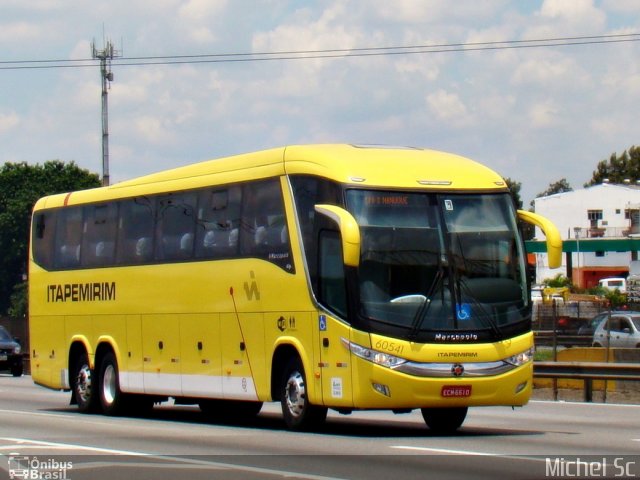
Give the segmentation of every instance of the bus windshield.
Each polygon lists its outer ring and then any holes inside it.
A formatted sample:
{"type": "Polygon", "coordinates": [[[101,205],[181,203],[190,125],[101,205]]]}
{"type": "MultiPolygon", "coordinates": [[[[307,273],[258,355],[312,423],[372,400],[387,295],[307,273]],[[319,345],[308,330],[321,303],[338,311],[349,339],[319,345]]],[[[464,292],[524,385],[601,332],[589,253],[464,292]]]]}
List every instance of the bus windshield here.
{"type": "Polygon", "coordinates": [[[355,284],[359,319],[371,329],[403,338],[425,341],[483,341],[511,337],[520,330],[525,331],[530,328],[530,310],[526,287],[526,274],[522,242],[517,231],[515,210],[508,194],[444,194],[362,190],[350,189],[346,193],[347,207],[361,227],[361,257],[355,284]]]}

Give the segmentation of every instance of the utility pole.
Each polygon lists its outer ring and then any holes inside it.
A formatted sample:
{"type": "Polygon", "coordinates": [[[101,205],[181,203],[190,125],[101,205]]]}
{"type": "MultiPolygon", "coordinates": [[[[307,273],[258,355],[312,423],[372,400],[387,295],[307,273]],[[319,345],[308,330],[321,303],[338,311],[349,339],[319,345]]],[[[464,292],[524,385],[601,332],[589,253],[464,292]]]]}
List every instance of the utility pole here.
{"type": "Polygon", "coordinates": [[[116,51],[111,41],[107,41],[102,51],[97,49],[94,40],[91,45],[92,51],[92,55],[94,59],[100,59],[102,90],[101,98],[102,100],[102,161],[103,165],[102,186],[108,186],[110,182],[109,177],[109,147],[108,142],[109,138],[108,127],[108,101],[107,103],[108,90],[114,77],[111,68],[111,60],[115,57],[121,56],[120,52],[116,51]]]}

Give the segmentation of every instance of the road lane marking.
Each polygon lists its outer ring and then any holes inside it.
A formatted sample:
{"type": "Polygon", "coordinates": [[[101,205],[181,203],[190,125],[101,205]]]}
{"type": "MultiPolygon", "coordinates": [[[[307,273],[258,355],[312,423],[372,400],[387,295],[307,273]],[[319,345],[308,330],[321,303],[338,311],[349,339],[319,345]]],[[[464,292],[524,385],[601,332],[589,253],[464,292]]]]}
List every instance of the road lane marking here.
{"type": "Polygon", "coordinates": [[[445,449],[426,447],[408,446],[400,445],[395,446],[389,446],[393,449],[404,450],[410,450],[417,451],[438,453],[452,455],[461,455],[484,456],[501,456],[501,454],[490,453],[486,452],[480,452],[468,451],[449,449],[445,449]]]}
{"type": "MultiPolygon", "coordinates": [[[[16,449],[21,448],[25,448],[29,449],[34,448],[40,448],[44,447],[56,449],[74,449],[98,453],[104,453],[116,455],[145,456],[151,455],[146,453],[123,450],[111,449],[74,444],[70,444],[27,439],[11,437],[0,437],[0,440],[2,440],[15,443],[10,447],[16,449]]],[[[6,447],[0,447],[1,448],[6,449],[6,447]]]]}
{"type": "Polygon", "coordinates": [[[15,442],[7,449],[14,450],[20,450],[26,448],[50,448],[58,450],[74,449],[98,453],[138,457],[153,460],[163,461],[163,464],[146,464],[122,462],[91,462],[79,467],[87,469],[102,465],[111,466],[115,465],[154,468],[181,468],[185,467],[189,469],[197,468],[222,469],[271,475],[289,478],[298,478],[308,480],[347,480],[339,477],[332,477],[307,473],[253,466],[187,458],[148,453],[88,446],[83,445],[53,442],[11,437],[0,437],[0,441],[15,442]]]}
{"type": "Polygon", "coordinates": [[[572,406],[595,407],[610,407],[633,408],[640,408],[640,405],[636,404],[628,404],[608,403],[590,402],[570,401],[558,400],[560,401],[548,400],[531,400],[528,404],[544,404],[565,405],[572,406]]]}
{"type": "Polygon", "coordinates": [[[496,453],[483,452],[464,450],[446,449],[427,447],[408,446],[398,445],[389,447],[393,449],[409,450],[435,453],[433,454],[452,455],[476,456],[485,457],[497,457],[503,459],[507,459],[522,460],[534,462],[544,462],[547,460],[541,456],[534,457],[525,455],[514,454],[496,453]]]}

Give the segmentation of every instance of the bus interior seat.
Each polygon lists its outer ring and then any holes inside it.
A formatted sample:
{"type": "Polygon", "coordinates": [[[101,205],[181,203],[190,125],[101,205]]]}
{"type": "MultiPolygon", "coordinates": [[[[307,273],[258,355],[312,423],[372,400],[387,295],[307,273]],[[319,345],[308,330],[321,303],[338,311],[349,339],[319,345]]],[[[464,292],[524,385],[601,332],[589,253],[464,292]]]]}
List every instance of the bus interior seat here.
{"type": "Polygon", "coordinates": [[[74,266],[78,265],[80,261],[80,245],[62,245],[60,249],[60,264],[67,267],[74,266]]]}
{"type": "Polygon", "coordinates": [[[141,260],[150,258],[152,251],[152,245],[151,238],[146,236],[138,239],[136,243],[135,250],[135,254],[138,259],[141,260]]]}
{"type": "Polygon", "coordinates": [[[181,236],[180,242],[180,256],[184,257],[186,256],[190,256],[193,250],[193,244],[194,246],[193,237],[193,233],[186,233],[181,236]]]}

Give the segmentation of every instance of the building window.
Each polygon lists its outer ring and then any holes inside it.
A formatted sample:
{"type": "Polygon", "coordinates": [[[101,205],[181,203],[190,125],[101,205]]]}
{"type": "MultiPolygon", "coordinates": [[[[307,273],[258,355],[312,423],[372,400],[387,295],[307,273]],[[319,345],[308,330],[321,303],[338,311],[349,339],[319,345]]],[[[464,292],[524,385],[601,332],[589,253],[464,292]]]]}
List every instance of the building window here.
{"type": "Polygon", "coordinates": [[[598,220],[602,220],[603,216],[603,211],[601,210],[588,210],[588,218],[590,222],[592,228],[596,228],[598,225],[598,220]]]}

